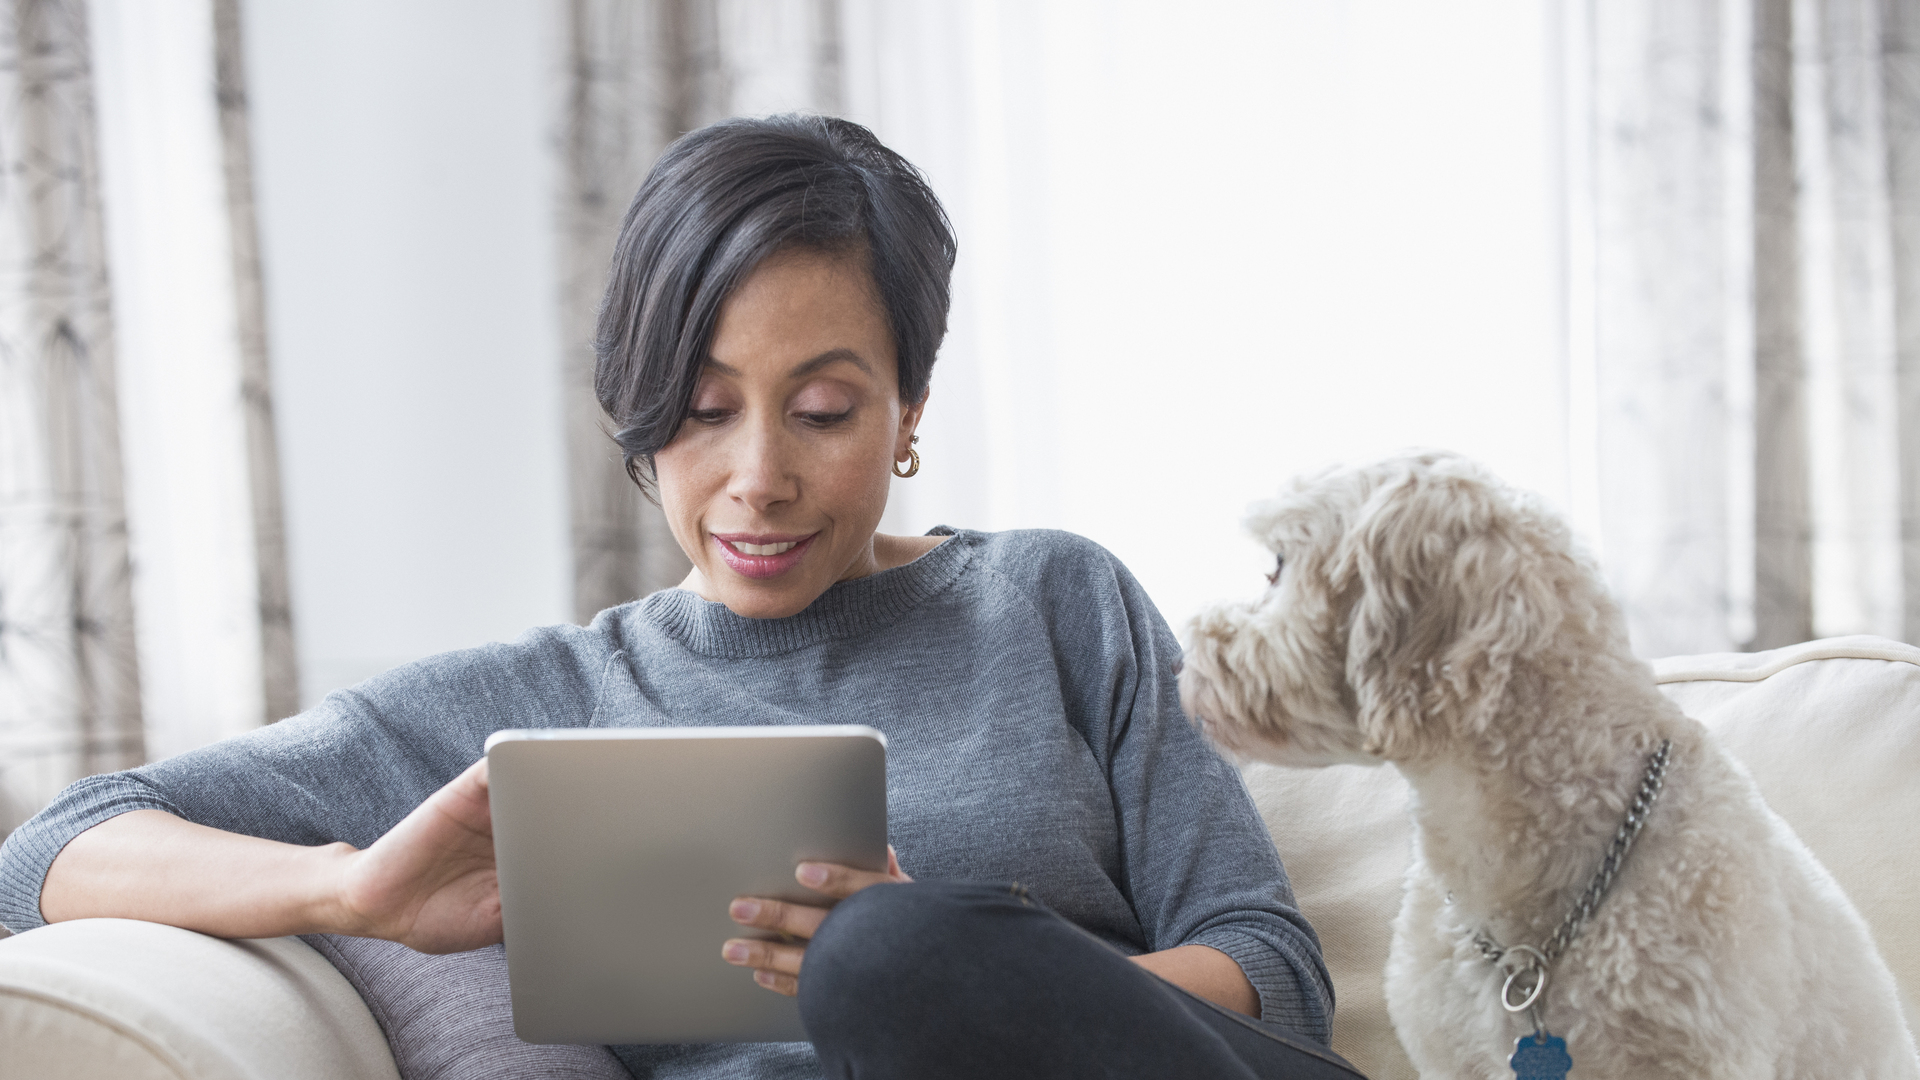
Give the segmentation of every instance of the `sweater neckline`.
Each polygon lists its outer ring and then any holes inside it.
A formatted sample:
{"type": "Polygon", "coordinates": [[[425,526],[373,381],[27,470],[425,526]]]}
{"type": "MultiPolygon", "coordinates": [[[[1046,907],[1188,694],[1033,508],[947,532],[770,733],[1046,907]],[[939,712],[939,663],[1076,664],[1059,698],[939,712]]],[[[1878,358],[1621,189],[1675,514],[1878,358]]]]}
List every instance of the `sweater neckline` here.
{"type": "Polygon", "coordinates": [[[805,609],[789,617],[761,619],[737,615],[723,604],[678,587],[653,593],[638,605],[638,617],[695,653],[720,658],[741,658],[774,656],[885,628],[955,580],[969,562],[978,533],[938,525],[927,534],[951,537],[907,564],[832,585],[805,609]]]}

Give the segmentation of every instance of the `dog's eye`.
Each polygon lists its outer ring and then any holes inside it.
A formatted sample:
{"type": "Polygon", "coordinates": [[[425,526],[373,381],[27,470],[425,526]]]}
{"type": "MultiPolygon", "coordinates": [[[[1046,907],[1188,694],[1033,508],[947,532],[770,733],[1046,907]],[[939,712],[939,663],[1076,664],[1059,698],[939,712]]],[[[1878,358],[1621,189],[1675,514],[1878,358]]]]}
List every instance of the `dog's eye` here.
{"type": "Polygon", "coordinates": [[[1271,585],[1276,585],[1283,569],[1284,565],[1284,556],[1276,556],[1275,566],[1271,573],[1267,575],[1267,579],[1271,585]]]}

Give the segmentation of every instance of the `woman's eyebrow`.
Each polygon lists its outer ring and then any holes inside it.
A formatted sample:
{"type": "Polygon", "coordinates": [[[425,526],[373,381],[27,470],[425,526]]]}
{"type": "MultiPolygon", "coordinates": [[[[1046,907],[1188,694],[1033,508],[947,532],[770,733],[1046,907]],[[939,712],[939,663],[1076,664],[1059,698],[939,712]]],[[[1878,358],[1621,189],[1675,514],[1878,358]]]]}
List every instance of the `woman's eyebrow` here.
{"type": "Polygon", "coordinates": [[[788,379],[799,379],[811,374],[833,363],[843,361],[851,363],[869,375],[873,374],[872,368],[853,350],[843,347],[838,347],[822,353],[798,365],[788,373],[788,379]]]}
{"type": "MultiPolygon", "coordinates": [[[[838,346],[801,363],[789,371],[786,377],[790,379],[803,378],[833,363],[843,361],[851,363],[869,375],[874,373],[872,367],[853,350],[838,346]]],[[[737,377],[741,374],[739,369],[710,357],[702,362],[703,369],[712,371],[724,376],[737,377]]]]}

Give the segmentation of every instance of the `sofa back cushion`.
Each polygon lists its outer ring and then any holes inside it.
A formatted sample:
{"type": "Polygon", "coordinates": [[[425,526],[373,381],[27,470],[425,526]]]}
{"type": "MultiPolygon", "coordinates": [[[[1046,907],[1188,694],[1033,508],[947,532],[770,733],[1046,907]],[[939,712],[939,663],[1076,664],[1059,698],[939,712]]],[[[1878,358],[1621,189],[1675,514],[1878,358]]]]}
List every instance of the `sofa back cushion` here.
{"type": "MultiPolygon", "coordinates": [[[[1830,870],[1864,916],[1900,987],[1910,1028],[1920,999],[1920,861],[1912,857],[1920,819],[1920,649],[1878,637],[1858,636],[1817,641],[1768,652],[1667,658],[1652,665],[1663,693],[1711,729],[1731,754],[1749,768],[1765,798],[1830,870]]],[[[1410,848],[1406,785],[1392,768],[1339,767],[1300,771],[1255,764],[1244,773],[1288,870],[1301,908],[1320,935],[1337,996],[1334,1047],[1374,1080],[1411,1080],[1415,1076],[1386,1015],[1382,977],[1410,848]]]]}

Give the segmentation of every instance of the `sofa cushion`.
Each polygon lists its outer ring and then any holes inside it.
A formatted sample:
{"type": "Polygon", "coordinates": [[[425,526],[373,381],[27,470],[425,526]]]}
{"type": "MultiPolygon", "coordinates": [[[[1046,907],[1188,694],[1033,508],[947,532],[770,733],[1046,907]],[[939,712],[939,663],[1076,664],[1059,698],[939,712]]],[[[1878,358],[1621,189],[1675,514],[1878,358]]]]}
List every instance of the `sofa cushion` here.
{"type": "Polygon", "coordinates": [[[20,1080],[398,1080],[383,1035],[352,987],[319,955],[295,938],[227,941],[160,924],[114,919],[92,919],[53,924],[0,941],[0,1078],[20,1080]]]}
{"type": "MultiPolygon", "coordinates": [[[[1920,825],[1920,649],[1880,638],[1862,636],[1823,640],[1763,653],[1675,657],[1653,662],[1656,679],[1667,696],[1711,729],[1731,753],[1749,768],[1766,799],[1832,872],[1864,916],[1901,989],[1910,1027],[1920,995],[1920,862],[1905,856],[1920,825]]],[[[1406,785],[1394,769],[1347,766],[1303,771],[1254,764],[1244,774],[1291,877],[1299,904],[1321,937],[1337,997],[1333,1047],[1374,1080],[1410,1080],[1415,1075],[1387,1018],[1382,979],[1410,849],[1406,785]]]]}
{"type": "Polygon", "coordinates": [[[1653,664],[1661,689],[1689,715],[1705,723],[1728,750],[1750,770],[1770,806],[1786,820],[1842,886],[1866,920],[1900,988],[1909,1028],[1914,1027],[1920,995],[1920,861],[1910,857],[1920,830],[1920,648],[1876,637],[1858,636],[1822,640],[1764,653],[1667,658],[1653,664]]]}

